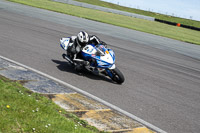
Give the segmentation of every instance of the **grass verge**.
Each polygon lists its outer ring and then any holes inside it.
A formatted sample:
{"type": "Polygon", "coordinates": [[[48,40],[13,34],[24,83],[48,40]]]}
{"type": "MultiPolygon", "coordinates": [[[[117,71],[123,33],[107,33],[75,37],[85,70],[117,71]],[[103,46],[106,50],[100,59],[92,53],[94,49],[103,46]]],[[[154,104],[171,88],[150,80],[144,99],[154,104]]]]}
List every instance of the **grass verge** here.
{"type": "Polygon", "coordinates": [[[77,1],[82,2],[95,5],[101,6],[105,7],[119,10],[128,12],[133,13],[139,14],[147,16],[149,16],[159,19],[168,21],[173,22],[180,23],[186,25],[197,27],[199,27],[200,29],[200,22],[198,21],[187,19],[176,17],[169,15],[165,15],[149,11],[146,11],[138,9],[126,7],[115,4],[109,3],[110,2],[106,2],[99,0],[74,0],[77,1]]]}
{"type": "Polygon", "coordinates": [[[87,133],[100,132],[95,128],[88,125],[85,121],[81,120],[73,114],[67,112],[58,106],[46,97],[40,94],[31,92],[31,91],[23,87],[19,82],[15,81],[11,81],[4,77],[0,76],[0,129],[0,133],[20,133],[29,132],[52,133],[61,133],[65,132],[74,133],[87,133]]]}
{"type": "Polygon", "coordinates": [[[71,15],[84,18],[101,22],[110,24],[140,31],[149,33],[166,37],[191,43],[200,45],[200,32],[192,30],[179,27],[171,26],[169,25],[151,21],[140,19],[135,18],[121,15],[114,14],[96,10],[84,8],[66,4],[56,2],[48,0],[7,0],[10,1],[15,2],[31,6],[45,9],[71,15]]]}

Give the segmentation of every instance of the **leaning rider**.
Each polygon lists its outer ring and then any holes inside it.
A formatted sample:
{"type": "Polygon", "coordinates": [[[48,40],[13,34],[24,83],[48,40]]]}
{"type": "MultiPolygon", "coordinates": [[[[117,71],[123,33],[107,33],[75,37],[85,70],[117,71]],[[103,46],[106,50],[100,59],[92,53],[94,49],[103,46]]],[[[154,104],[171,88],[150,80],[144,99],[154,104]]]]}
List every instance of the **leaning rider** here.
{"type": "Polygon", "coordinates": [[[89,62],[88,61],[84,61],[81,55],[81,51],[83,47],[84,47],[88,44],[92,44],[96,45],[101,43],[102,44],[106,47],[107,47],[107,44],[105,42],[101,41],[100,40],[97,36],[93,35],[89,36],[85,31],[80,31],[82,32],[79,32],[77,36],[71,36],[70,41],[69,48],[68,46],[67,52],[67,56],[69,56],[74,62],[78,62],[76,66],[75,67],[75,68],[78,72],[82,67],[82,65],[89,65],[89,62]]]}

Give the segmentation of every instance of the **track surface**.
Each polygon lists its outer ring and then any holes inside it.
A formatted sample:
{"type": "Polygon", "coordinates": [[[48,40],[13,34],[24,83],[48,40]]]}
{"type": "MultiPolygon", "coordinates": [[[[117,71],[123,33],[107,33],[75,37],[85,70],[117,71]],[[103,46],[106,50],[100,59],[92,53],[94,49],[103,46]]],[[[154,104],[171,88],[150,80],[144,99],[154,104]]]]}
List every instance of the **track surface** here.
{"type": "Polygon", "coordinates": [[[199,47],[192,45],[169,39],[140,32],[87,20],[38,9],[5,2],[0,0],[0,55],[4,56],[48,74],[82,89],[133,114],[150,123],[170,133],[189,133],[187,132],[198,133],[200,130],[200,61],[198,58],[199,47]],[[61,55],[63,52],[59,45],[59,38],[69,36],[76,34],[81,30],[86,30],[90,33],[98,35],[102,40],[106,41],[116,54],[117,66],[123,73],[126,79],[124,85],[119,85],[112,83],[109,79],[85,73],[81,76],[77,75],[71,66],[62,59],[61,55]],[[171,44],[177,46],[169,46],[171,44]]]}

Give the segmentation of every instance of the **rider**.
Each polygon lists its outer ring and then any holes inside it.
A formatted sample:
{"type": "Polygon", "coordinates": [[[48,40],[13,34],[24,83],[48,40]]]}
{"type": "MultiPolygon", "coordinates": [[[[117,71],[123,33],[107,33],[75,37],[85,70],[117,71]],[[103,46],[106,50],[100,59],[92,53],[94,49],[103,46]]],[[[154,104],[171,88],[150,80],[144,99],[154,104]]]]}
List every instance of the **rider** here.
{"type": "MultiPolygon", "coordinates": [[[[105,42],[101,41],[100,40],[97,36],[93,35],[89,36],[87,32],[83,31],[82,31],[80,32],[79,32],[77,36],[71,36],[70,41],[69,48],[68,46],[67,52],[67,56],[71,56],[70,57],[74,62],[78,62],[76,66],[75,67],[76,70],[80,70],[82,66],[81,64],[85,65],[89,65],[90,62],[86,61],[83,60],[81,54],[81,52],[82,48],[88,44],[92,44],[96,45],[101,43],[102,44],[106,47],[107,47],[107,44],[105,42]]],[[[95,62],[95,60],[90,60],[93,62],[95,62]]]]}

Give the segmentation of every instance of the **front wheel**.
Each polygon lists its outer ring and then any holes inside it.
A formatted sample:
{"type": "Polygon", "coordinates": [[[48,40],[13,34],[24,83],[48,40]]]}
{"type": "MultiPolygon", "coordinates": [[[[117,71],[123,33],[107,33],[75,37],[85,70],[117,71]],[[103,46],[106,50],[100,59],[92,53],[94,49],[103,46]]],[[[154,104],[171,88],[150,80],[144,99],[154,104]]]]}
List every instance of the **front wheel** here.
{"type": "Polygon", "coordinates": [[[118,83],[118,84],[122,84],[123,83],[125,79],[123,75],[120,70],[116,67],[116,68],[111,70],[112,74],[112,80],[118,83]]]}

